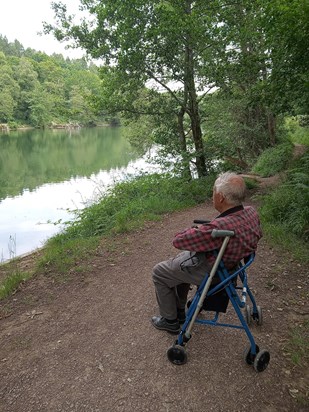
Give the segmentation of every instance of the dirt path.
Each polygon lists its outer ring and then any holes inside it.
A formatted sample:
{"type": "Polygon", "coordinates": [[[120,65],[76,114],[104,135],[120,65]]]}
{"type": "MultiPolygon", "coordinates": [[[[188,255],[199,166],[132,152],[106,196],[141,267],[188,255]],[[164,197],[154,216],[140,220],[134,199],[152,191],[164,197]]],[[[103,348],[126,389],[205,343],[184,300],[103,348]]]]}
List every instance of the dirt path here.
{"type": "MultiPolygon", "coordinates": [[[[37,277],[28,282],[9,300],[0,306],[0,328],[0,412],[37,412],[144,411],[217,411],[267,411],[305,411],[304,399],[308,393],[308,372],[304,366],[297,368],[291,363],[285,349],[288,341],[289,326],[302,322],[308,313],[307,299],[308,289],[308,268],[291,260],[287,254],[275,252],[262,239],[255,263],[251,267],[250,285],[264,311],[264,324],[260,327],[254,326],[252,330],[259,346],[271,352],[271,362],[267,370],[259,374],[243,362],[243,352],[249,343],[244,332],[232,329],[195,326],[193,337],[188,346],[188,364],[181,366],[171,365],[166,356],[166,351],[175,339],[172,335],[154,329],[150,322],[151,316],[158,313],[150,273],[156,263],[177,253],[171,244],[174,233],[192,224],[194,218],[208,218],[215,215],[210,203],[164,217],[162,222],[149,224],[145,230],[117,237],[107,245],[103,244],[85,273],[76,272],[74,282],[61,282],[48,277],[37,277]]],[[[223,320],[233,319],[234,313],[231,307],[223,320]]]]}

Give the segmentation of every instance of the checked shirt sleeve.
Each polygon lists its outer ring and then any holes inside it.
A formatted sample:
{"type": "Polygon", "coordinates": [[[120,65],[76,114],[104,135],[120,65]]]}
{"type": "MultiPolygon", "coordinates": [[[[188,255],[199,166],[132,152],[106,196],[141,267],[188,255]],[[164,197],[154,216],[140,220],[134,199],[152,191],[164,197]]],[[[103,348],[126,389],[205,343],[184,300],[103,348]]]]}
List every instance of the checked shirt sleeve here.
{"type": "Polygon", "coordinates": [[[224,238],[212,238],[211,233],[213,229],[232,230],[235,236],[231,237],[224,255],[223,260],[225,264],[228,268],[232,267],[244,257],[255,251],[259,240],[262,236],[259,219],[255,210],[251,206],[247,206],[242,210],[231,213],[225,216],[219,216],[209,223],[202,225],[197,228],[190,228],[177,234],[172,242],[175,248],[182,250],[187,250],[193,252],[210,252],[221,247],[224,238]]]}
{"type": "Polygon", "coordinates": [[[190,228],[183,231],[177,234],[176,235],[173,241],[173,245],[178,249],[199,252],[205,252],[213,250],[220,248],[222,243],[222,239],[218,238],[212,238],[211,235],[212,230],[216,228],[216,226],[211,224],[202,225],[198,228],[190,228]]]}

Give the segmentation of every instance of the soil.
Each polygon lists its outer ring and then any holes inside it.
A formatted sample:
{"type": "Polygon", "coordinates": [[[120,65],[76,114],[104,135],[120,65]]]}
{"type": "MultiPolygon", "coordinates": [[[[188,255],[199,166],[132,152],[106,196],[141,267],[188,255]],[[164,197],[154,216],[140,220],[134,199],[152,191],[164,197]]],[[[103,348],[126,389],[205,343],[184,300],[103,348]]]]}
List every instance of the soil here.
{"type": "MultiPolygon", "coordinates": [[[[187,346],[188,362],[181,366],[172,365],[167,358],[166,351],[175,342],[175,336],[153,328],[149,319],[158,312],[151,276],[152,267],[158,262],[177,254],[171,243],[175,232],[192,225],[194,218],[213,218],[216,214],[209,201],[202,205],[183,211],[165,215],[162,221],[148,224],[144,229],[128,234],[116,236],[111,240],[102,242],[95,255],[71,272],[64,278],[53,273],[39,274],[22,284],[16,293],[0,305],[0,412],[35,412],[150,411],[168,412],[185,411],[223,411],[282,412],[309,411],[308,364],[295,365],[292,361],[291,334],[294,328],[303,325],[308,316],[308,266],[293,260],[288,253],[274,249],[262,238],[255,261],[249,269],[249,283],[258,303],[263,309],[263,326],[252,325],[251,330],[260,349],[270,350],[271,359],[268,368],[260,374],[245,363],[243,353],[250,344],[244,330],[197,325],[193,328],[193,336],[187,346]]],[[[18,261],[24,269],[31,269],[38,256],[34,254],[18,261]]],[[[220,316],[221,322],[238,322],[231,304],[226,314],[220,316]]],[[[0,272],[5,273],[5,265],[0,268],[0,272]]],[[[248,203],[257,205],[251,198],[248,203]]]]}

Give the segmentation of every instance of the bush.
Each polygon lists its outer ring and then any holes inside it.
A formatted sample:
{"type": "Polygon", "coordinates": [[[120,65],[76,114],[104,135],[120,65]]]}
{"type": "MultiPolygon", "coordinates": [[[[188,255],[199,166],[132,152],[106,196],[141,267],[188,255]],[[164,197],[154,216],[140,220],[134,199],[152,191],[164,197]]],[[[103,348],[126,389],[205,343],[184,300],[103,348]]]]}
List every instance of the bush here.
{"type": "Polygon", "coordinates": [[[271,193],[265,197],[261,209],[261,217],[265,222],[279,224],[286,231],[295,235],[304,240],[308,240],[309,236],[309,176],[307,171],[309,170],[309,155],[307,152],[302,158],[295,162],[293,167],[287,171],[287,178],[285,182],[271,193]]]}
{"type": "Polygon", "coordinates": [[[309,116],[299,116],[297,117],[290,117],[285,119],[285,129],[288,135],[289,140],[294,143],[309,146],[309,116]]]}
{"type": "Polygon", "coordinates": [[[287,169],[292,155],[294,145],[290,142],[286,142],[275,147],[267,149],[261,154],[253,168],[252,171],[264,177],[272,176],[282,171],[287,169]]]}
{"type": "Polygon", "coordinates": [[[171,212],[193,206],[204,201],[212,196],[212,189],[215,176],[210,176],[206,178],[187,181],[180,178],[156,174],[150,175],[142,175],[131,180],[119,183],[109,189],[99,202],[92,205],[80,211],[76,211],[76,220],[67,227],[64,236],[70,238],[100,236],[115,232],[120,233],[139,227],[147,220],[158,220],[162,214],[171,212]]]}

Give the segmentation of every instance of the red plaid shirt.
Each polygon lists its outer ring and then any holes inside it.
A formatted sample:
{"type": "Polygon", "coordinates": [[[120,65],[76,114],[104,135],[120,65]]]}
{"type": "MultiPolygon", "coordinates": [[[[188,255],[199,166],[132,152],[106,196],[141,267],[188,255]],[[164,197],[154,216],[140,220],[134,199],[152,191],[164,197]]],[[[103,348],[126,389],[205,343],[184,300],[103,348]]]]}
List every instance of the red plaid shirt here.
{"type": "Polygon", "coordinates": [[[258,214],[253,207],[249,206],[243,207],[239,206],[228,210],[217,217],[209,223],[203,224],[196,228],[190,228],[176,234],[172,244],[177,248],[183,250],[187,250],[197,252],[205,252],[210,262],[213,263],[215,259],[212,251],[220,248],[224,238],[212,238],[211,233],[213,229],[230,230],[234,231],[235,235],[231,237],[222,260],[228,269],[234,267],[240,260],[256,250],[258,241],[262,236],[258,214]]]}

